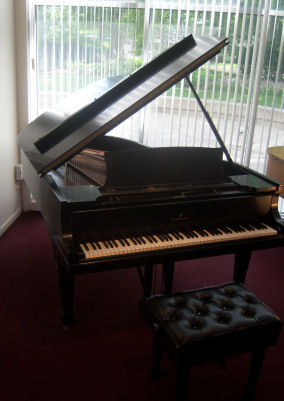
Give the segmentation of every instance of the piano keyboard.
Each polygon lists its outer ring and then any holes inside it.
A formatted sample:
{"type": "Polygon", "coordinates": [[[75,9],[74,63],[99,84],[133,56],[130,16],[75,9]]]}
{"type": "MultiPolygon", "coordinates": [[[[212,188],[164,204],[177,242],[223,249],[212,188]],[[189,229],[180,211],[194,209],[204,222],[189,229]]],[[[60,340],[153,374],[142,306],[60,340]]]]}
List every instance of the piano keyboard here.
{"type": "Polygon", "coordinates": [[[81,239],[79,245],[86,259],[96,259],[128,254],[148,252],[156,251],[173,248],[188,247],[192,246],[219,242],[253,238],[276,235],[277,231],[266,224],[254,221],[253,222],[221,224],[214,226],[190,226],[185,225],[177,229],[172,227],[162,227],[126,233],[97,235],[93,238],[90,237],[81,239]]]}

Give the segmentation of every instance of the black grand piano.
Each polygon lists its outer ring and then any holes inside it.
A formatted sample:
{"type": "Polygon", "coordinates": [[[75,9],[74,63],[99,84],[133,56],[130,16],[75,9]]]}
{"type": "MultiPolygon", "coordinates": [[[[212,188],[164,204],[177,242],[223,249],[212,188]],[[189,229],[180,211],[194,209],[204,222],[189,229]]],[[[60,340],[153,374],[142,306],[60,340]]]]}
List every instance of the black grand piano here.
{"type": "Polygon", "coordinates": [[[282,186],[269,178],[241,165],[233,162],[213,122],[204,107],[189,78],[191,73],[222,50],[228,43],[226,39],[195,37],[189,35],[129,76],[112,77],[96,82],[40,116],[25,128],[19,137],[19,143],[23,151],[23,165],[25,181],[38,203],[53,244],[58,268],[62,319],[64,326],[73,323],[74,275],[131,267],[137,267],[144,289],[144,297],[151,295],[153,266],[159,264],[163,266],[164,292],[171,292],[175,261],[231,253],[235,253],[234,279],[244,282],[252,250],[284,245],[283,223],[278,212],[278,197],[282,186]],[[182,79],[186,80],[214,133],[218,143],[217,148],[183,147],[171,147],[150,148],[139,143],[109,135],[112,129],[182,79]]]}

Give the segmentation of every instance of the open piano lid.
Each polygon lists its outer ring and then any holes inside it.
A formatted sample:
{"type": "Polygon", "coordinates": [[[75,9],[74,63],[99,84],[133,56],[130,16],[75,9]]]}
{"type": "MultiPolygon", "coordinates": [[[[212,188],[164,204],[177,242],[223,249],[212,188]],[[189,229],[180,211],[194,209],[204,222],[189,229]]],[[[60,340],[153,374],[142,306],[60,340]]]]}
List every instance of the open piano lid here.
{"type": "Polygon", "coordinates": [[[120,77],[103,80],[91,85],[87,103],[80,107],[80,96],[76,92],[77,99],[75,105],[71,102],[45,112],[25,128],[19,135],[19,143],[28,158],[37,172],[42,175],[60,166],[89,145],[88,144],[99,136],[104,135],[123,121],[213,57],[227,45],[227,39],[196,37],[190,35],[171,47],[130,75],[125,78],[120,77]],[[94,93],[98,96],[95,100],[94,93]]]}

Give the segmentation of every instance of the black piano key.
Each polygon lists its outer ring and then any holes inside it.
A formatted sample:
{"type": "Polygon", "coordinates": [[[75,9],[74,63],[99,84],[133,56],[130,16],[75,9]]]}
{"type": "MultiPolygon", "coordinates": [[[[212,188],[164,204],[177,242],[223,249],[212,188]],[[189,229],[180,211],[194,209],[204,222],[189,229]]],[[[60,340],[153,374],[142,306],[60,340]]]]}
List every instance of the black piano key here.
{"type": "Polygon", "coordinates": [[[251,225],[247,223],[243,223],[241,224],[244,229],[248,231],[255,231],[255,228],[251,225]]]}
{"type": "Polygon", "coordinates": [[[116,247],[117,248],[118,247],[117,240],[113,238],[111,240],[115,248],[116,247]]]}
{"type": "Polygon", "coordinates": [[[137,245],[137,243],[136,239],[132,236],[129,237],[129,238],[133,245],[137,245]]]}
{"type": "Polygon", "coordinates": [[[164,242],[165,241],[162,235],[157,233],[155,233],[155,234],[161,242],[164,242]]]}
{"type": "Polygon", "coordinates": [[[146,242],[144,238],[143,239],[143,234],[139,233],[138,234],[139,238],[142,244],[146,244],[146,242]]]}
{"type": "Polygon", "coordinates": [[[220,235],[222,234],[220,230],[217,230],[219,229],[215,226],[211,225],[208,227],[206,227],[206,229],[209,233],[210,231],[210,234],[215,236],[216,235],[220,235]]]}
{"type": "Polygon", "coordinates": [[[145,244],[146,243],[144,239],[143,240],[142,236],[140,232],[135,232],[134,234],[137,242],[138,242],[139,245],[145,244]]]}
{"type": "Polygon", "coordinates": [[[114,247],[111,241],[109,240],[111,239],[107,239],[105,240],[109,247],[109,248],[113,248],[114,247]]]}
{"type": "Polygon", "coordinates": [[[135,231],[134,236],[134,237],[138,245],[141,245],[142,243],[141,239],[139,237],[135,231]]]}
{"type": "Polygon", "coordinates": [[[209,234],[214,236],[215,234],[216,236],[216,232],[214,228],[208,226],[207,225],[206,230],[209,234]]]}
{"type": "Polygon", "coordinates": [[[254,222],[250,222],[250,225],[256,229],[258,230],[260,229],[264,229],[266,228],[261,222],[257,221],[252,221],[254,222]]]}
{"type": "Polygon", "coordinates": [[[169,239],[166,234],[162,231],[160,231],[159,234],[163,239],[164,241],[168,242],[169,240],[169,239]]]}
{"type": "Polygon", "coordinates": [[[204,229],[199,226],[195,226],[194,229],[194,231],[198,233],[198,234],[203,237],[207,237],[210,235],[205,231],[204,230],[204,229]]]}
{"type": "Polygon", "coordinates": [[[188,231],[182,230],[182,232],[183,236],[189,239],[191,238],[191,237],[190,233],[186,232],[188,231]]]}
{"type": "Polygon", "coordinates": [[[173,241],[173,238],[170,233],[168,233],[164,228],[163,233],[165,237],[166,237],[167,241],[173,241]]]}
{"type": "Polygon", "coordinates": [[[179,229],[175,228],[174,227],[171,231],[171,232],[175,237],[175,238],[179,240],[184,238],[183,237],[181,234],[179,229]]]}
{"type": "Polygon", "coordinates": [[[195,238],[198,238],[198,234],[193,230],[191,231],[189,231],[191,235],[195,238]]]}
{"type": "Polygon", "coordinates": [[[157,243],[158,242],[156,238],[155,239],[155,234],[150,232],[149,230],[148,235],[148,237],[150,237],[152,241],[153,242],[157,243]]]}
{"type": "Polygon", "coordinates": [[[246,231],[236,223],[229,223],[228,226],[233,232],[238,233],[246,231]]]}
{"type": "Polygon", "coordinates": [[[179,238],[180,239],[184,239],[183,235],[179,232],[181,231],[176,231],[176,233],[179,238]]]}
{"type": "Polygon", "coordinates": [[[241,232],[245,232],[245,229],[239,224],[238,223],[237,227],[240,233],[241,232]]]}
{"type": "Polygon", "coordinates": [[[95,243],[98,249],[101,249],[101,245],[100,245],[99,241],[95,241],[95,243]]]}
{"type": "Polygon", "coordinates": [[[126,246],[130,246],[130,244],[128,240],[125,236],[124,234],[122,237],[122,238],[125,243],[126,246]]]}
{"type": "Polygon", "coordinates": [[[187,231],[185,232],[187,236],[189,239],[194,238],[198,238],[198,235],[193,231],[187,231]]]}
{"type": "Polygon", "coordinates": [[[104,247],[108,249],[109,247],[108,243],[104,240],[100,241],[103,243],[104,247]]]}
{"type": "Polygon", "coordinates": [[[193,228],[191,226],[187,225],[184,227],[184,231],[188,238],[198,238],[198,236],[196,232],[194,232],[193,228]]]}
{"type": "Polygon", "coordinates": [[[170,235],[171,235],[177,240],[179,240],[180,239],[178,235],[176,234],[175,230],[174,230],[170,228],[169,227],[169,231],[170,235]]]}
{"type": "Polygon", "coordinates": [[[126,245],[123,239],[122,238],[118,238],[118,241],[124,248],[126,245]]]}
{"type": "Polygon", "coordinates": [[[228,234],[232,233],[232,230],[227,227],[228,226],[221,224],[220,226],[218,223],[218,227],[226,234],[228,234]]]}
{"type": "Polygon", "coordinates": [[[146,234],[145,233],[145,237],[148,241],[148,242],[152,244],[154,242],[154,238],[153,240],[150,235],[146,234]]]}
{"type": "Polygon", "coordinates": [[[94,250],[90,242],[89,241],[85,243],[86,248],[91,252],[95,251],[94,250]]]}
{"type": "Polygon", "coordinates": [[[181,239],[189,238],[188,235],[187,231],[184,226],[180,227],[179,227],[178,231],[179,235],[183,238],[181,239]]]}

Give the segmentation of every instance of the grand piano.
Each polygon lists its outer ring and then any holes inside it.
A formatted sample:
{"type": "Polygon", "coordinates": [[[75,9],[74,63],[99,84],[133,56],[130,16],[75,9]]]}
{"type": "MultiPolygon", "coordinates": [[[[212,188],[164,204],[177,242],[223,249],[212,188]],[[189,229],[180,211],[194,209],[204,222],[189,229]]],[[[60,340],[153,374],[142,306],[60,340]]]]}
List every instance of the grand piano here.
{"type": "Polygon", "coordinates": [[[176,261],[231,253],[235,254],[234,271],[234,280],[244,282],[252,250],[284,245],[283,223],[278,212],[278,199],[282,186],[273,180],[248,168],[233,162],[210,116],[207,112],[190,80],[190,74],[221,51],[228,43],[226,38],[206,38],[189,35],[146,64],[129,76],[110,77],[95,83],[68,98],[33,121],[19,135],[25,181],[38,203],[53,244],[58,271],[62,321],[65,326],[72,325],[74,317],[74,279],[76,275],[132,267],[137,268],[143,287],[144,297],[150,296],[152,289],[153,265],[162,265],[164,292],[171,292],[176,261]],[[183,79],[187,82],[216,137],[218,146],[214,148],[190,147],[167,147],[151,148],[139,143],[111,135],[111,131],[122,122],[177,83],[183,79]]]}

